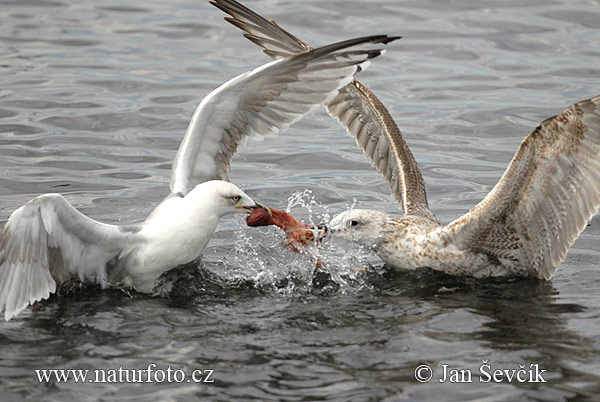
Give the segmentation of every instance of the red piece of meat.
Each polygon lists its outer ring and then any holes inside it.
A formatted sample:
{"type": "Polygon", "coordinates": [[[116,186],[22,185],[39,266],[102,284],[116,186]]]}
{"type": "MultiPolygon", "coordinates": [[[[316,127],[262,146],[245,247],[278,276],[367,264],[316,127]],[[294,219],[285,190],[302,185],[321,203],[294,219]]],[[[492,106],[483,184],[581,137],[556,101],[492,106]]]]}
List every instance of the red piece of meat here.
{"type": "Polygon", "coordinates": [[[247,216],[246,221],[249,226],[253,227],[274,225],[283,229],[288,237],[284,244],[289,248],[297,252],[301,250],[297,247],[304,247],[315,240],[315,233],[310,225],[298,221],[287,212],[273,209],[256,208],[251,214],[247,216]]]}

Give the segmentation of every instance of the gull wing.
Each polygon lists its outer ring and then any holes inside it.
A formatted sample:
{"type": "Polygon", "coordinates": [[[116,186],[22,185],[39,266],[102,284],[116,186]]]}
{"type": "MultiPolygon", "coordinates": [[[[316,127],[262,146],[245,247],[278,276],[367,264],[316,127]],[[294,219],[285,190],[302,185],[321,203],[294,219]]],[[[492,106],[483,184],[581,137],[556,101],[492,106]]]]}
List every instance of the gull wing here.
{"type": "Polygon", "coordinates": [[[568,250],[600,205],[600,96],[571,106],[560,114],[545,121],[524,139],[501,179],[484,199],[468,213],[441,229],[458,248],[487,254],[503,262],[507,266],[527,268],[531,276],[547,280],[553,276],[559,263],[565,259],[568,250]]]}
{"type": "Polygon", "coordinates": [[[267,64],[232,79],[209,94],[199,105],[191,121],[173,164],[170,187],[172,193],[185,195],[198,184],[211,179],[227,180],[230,161],[243,137],[275,135],[284,130],[320,104],[336,96],[338,89],[351,81],[355,73],[367,67],[369,60],[382,54],[383,50],[373,46],[388,43],[396,38],[379,35],[349,40],[296,54],[267,64]]]}
{"type": "Polygon", "coordinates": [[[56,291],[56,281],[62,282],[73,276],[78,277],[82,282],[106,285],[107,277],[106,266],[109,261],[118,259],[131,232],[117,226],[104,224],[91,219],[80,213],[59,194],[45,194],[30,201],[15,211],[10,217],[0,234],[0,311],[4,310],[5,319],[9,320],[32,303],[47,298],[56,291]]]}
{"type": "Polygon", "coordinates": [[[263,52],[273,59],[278,59],[288,57],[289,55],[312,49],[312,47],[278,26],[274,20],[267,20],[253,11],[234,0],[214,0],[209,3],[232,16],[223,18],[240,29],[246,32],[243,36],[259,46],[263,48],[263,52]]]}
{"type": "MultiPolygon", "coordinates": [[[[392,193],[400,204],[404,214],[422,216],[438,222],[434,215],[429,209],[424,182],[420,170],[414,157],[395,122],[381,101],[367,88],[356,80],[353,81],[341,89],[335,98],[325,104],[330,115],[338,119],[356,141],[357,145],[371,161],[372,164],[387,182],[392,193]]],[[[214,0],[212,4],[230,15],[225,20],[246,32],[245,37],[262,48],[264,53],[275,59],[286,57],[291,54],[311,49],[309,45],[278,26],[273,20],[267,20],[234,0],[214,0]]]]}

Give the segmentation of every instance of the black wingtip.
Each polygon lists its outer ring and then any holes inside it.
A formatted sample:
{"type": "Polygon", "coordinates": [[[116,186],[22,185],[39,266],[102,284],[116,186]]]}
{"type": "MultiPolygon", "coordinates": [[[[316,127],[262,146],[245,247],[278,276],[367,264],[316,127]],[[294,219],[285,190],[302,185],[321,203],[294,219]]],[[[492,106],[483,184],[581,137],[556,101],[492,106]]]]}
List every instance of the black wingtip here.
{"type": "Polygon", "coordinates": [[[396,40],[402,39],[402,36],[391,36],[386,40],[381,43],[387,44],[392,42],[396,40]]]}
{"type": "Polygon", "coordinates": [[[376,37],[375,35],[373,42],[376,43],[388,44],[394,41],[402,38],[402,36],[397,36],[381,35],[377,35],[376,37]]]}
{"type": "Polygon", "coordinates": [[[315,52],[320,53],[327,53],[345,48],[367,43],[376,44],[386,44],[392,42],[400,37],[395,36],[381,35],[372,35],[370,36],[360,37],[342,41],[314,49],[315,52]]]}
{"type": "Polygon", "coordinates": [[[371,50],[367,51],[367,59],[371,59],[379,56],[385,53],[385,50],[383,49],[373,49],[375,50],[371,50]]]}
{"type": "Polygon", "coordinates": [[[383,35],[375,35],[367,37],[361,38],[363,39],[367,39],[368,42],[375,43],[380,43],[386,45],[394,41],[402,38],[402,36],[390,36],[386,34],[381,34],[383,35]]]}

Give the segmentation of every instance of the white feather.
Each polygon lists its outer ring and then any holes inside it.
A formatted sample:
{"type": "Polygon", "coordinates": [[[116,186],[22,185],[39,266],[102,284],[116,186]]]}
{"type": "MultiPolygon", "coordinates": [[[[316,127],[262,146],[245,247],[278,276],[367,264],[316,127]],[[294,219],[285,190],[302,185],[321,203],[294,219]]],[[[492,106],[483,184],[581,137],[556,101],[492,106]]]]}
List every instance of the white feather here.
{"type": "Polygon", "coordinates": [[[351,82],[355,73],[366,66],[367,59],[380,55],[381,51],[374,52],[366,50],[364,45],[372,42],[379,43],[383,36],[348,41],[294,55],[284,59],[276,60],[234,78],[219,87],[203,99],[194,114],[173,164],[170,187],[173,194],[185,194],[197,184],[212,179],[226,180],[230,160],[241,140],[248,137],[257,138],[278,134],[321,104],[334,98],[340,88],[351,82]]]}
{"type": "Polygon", "coordinates": [[[364,49],[364,45],[389,41],[385,35],[345,41],[269,63],[232,79],[204,98],[193,116],[174,163],[171,184],[172,192],[141,225],[122,227],[100,223],[81,214],[59,194],[48,194],[37,197],[14,212],[0,234],[0,309],[8,320],[30,304],[45,298],[56,291],[56,285],[72,278],[103,287],[118,283],[131,286],[142,293],[151,291],[155,281],[165,271],[198,258],[214,232],[221,216],[255,206],[255,202],[234,185],[217,179],[226,179],[230,160],[241,139],[250,136],[274,135],[283,130],[349,82],[365,61],[379,55],[381,51],[364,49]]]}

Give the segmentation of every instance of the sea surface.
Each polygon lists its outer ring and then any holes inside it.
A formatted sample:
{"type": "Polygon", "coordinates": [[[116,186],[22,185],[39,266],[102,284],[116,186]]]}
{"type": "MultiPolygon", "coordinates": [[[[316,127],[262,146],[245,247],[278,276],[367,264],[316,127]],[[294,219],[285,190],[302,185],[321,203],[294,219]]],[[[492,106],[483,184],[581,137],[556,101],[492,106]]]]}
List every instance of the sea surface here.
{"type": "MultiPolygon", "coordinates": [[[[0,322],[0,401],[126,401],[251,400],[411,401],[415,400],[538,401],[597,400],[600,396],[600,216],[593,218],[551,280],[478,280],[452,277],[425,270],[414,272],[389,269],[375,256],[351,243],[336,240],[298,255],[282,247],[283,234],[275,228],[247,228],[241,216],[225,218],[200,261],[164,276],[155,297],[121,289],[72,288],[7,322],[0,322]],[[36,369],[89,370],[85,382],[41,380],[36,369]],[[324,269],[314,271],[316,255],[326,262],[324,269]]],[[[223,19],[223,13],[203,0],[13,0],[0,0],[0,226],[21,205],[41,193],[59,192],[89,217],[108,223],[141,222],[168,192],[170,166],[194,109],[205,95],[232,77],[269,61],[260,50],[223,19]]],[[[404,36],[358,78],[379,96],[396,120],[421,167],[433,212],[447,223],[478,203],[499,179],[522,139],[542,121],[574,103],[600,94],[600,2],[596,0],[416,1],[248,0],[247,5],[314,46],[363,35],[384,33],[404,36]]],[[[264,204],[289,211],[299,219],[318,223],[354,205],[401,214],[385,183],[336,121],[319,109],[278,137],[242,144],[232,161],[231,180],[264,204]]]]}

